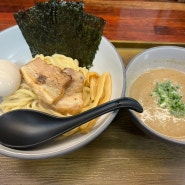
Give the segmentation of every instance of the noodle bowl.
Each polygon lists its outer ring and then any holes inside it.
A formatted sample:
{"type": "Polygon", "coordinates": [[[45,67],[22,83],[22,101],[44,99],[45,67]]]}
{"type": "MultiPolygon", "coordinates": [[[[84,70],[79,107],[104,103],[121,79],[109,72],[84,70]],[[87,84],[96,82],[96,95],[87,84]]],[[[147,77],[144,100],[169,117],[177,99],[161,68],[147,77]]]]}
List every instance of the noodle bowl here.
{"type": "MultiPolygon", "coordinates": [[[[0,144],[0,154],[1,154],[15,158],[28,159],[41,159],[54,157],[58,156],[65,155],[82,147],[89,143],[100,135],[110,124],[117,114],[118,111],[113,111],[102,116],[98,119],[92,129],[86,134],[82,134],[78,132],[67,137],[61,137],[51,141],[40,147],[37,147],[30,150],[21,150],[11,149],[0,144]]],[[[110,73],[111,77],[112,85],[111,100],[124,96],[126,86],[125,79],[125,68],[122,60],[120,56],[113,45],[103,36],[94,60],[93,65],[90,71],[98,72],[98,74],[102,74],[107,71],[110,73]]],[[[32,59],[32,57],[28,46],[25,41],[17,25],[15,26],[0,32],[0,54],[1,58],[11,61],[19,66],[22,66],[32,59]]],[[[13,125],[13,119],[12,122],[13,125]]]]}

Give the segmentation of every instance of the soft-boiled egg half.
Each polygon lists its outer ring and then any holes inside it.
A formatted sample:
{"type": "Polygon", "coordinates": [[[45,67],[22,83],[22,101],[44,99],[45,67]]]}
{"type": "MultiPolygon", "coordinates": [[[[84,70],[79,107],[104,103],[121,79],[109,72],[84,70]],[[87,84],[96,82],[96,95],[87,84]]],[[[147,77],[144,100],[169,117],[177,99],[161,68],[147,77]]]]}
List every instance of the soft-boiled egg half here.
{"type": "Polygon", "coordinates": [[[5,97],[3,96],[8,96],[12,94],[19,88],[21,81],[21,75],[18,66],[17,66],[13,63],[7,60],[0,60],[0,96],[5,97]]]}

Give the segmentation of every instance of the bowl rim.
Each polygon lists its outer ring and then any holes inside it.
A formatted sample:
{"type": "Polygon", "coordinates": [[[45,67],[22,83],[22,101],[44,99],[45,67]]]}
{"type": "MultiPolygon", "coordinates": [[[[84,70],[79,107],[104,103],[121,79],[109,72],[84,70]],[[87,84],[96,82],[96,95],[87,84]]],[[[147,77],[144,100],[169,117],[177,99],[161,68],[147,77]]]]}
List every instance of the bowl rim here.
{"type": "Polygon", "coordinates": [[[135,63],[135,59],[149,52],[157,50],[172,49],[181,50],[185,52],[185,48],[180,46],[173,46],[168,45],[164,46],[157,46],[146,49],[143,51],[142,51],[134,56],[129,62],[126,67],[126,73],[132,64],[133,65],[135,63]]]}

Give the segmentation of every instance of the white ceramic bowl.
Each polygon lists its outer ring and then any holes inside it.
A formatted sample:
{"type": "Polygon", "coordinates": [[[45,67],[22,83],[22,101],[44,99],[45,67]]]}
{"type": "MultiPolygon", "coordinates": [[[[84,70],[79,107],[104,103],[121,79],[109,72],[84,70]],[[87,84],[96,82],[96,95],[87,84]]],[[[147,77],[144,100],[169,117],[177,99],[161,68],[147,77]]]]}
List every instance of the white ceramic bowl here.
{"type": "MultiPolygon", "coordinates": [[[[87,134],[77,134],[70,136],[66,138],[59,138],[51,142],[40,147],[29,150],[17,150],[8,148],[4,146],[0,145],[0,153],[5,155],[17,158],[30,159],[36,159],[54,157],[54,156],[63,155],[79,148],[90,142],[106,129],[116,115],[118,111],[115,111],[102,116],[92,130],[87,134]]],[[[94,65],[91,70],[101,73],[106,71],[110,72],[113,84],[112,89],[112,95],[111,99],[119,98],[124,96],[126,86],[125,83],[125,69],[121,58],[112,44],[103,36],[100,44],[99,49],[96,55],[93,63],[94,65]]],[[[19,26],[15,26],[0,32],[0,59],[7,59],[20,66],[28,62],[31,58],[31,54],[29,48],[22,35],[18,27],[19,26]]]]}
{"type": "MultiPolygon", "coordinates": [[[[129,96],[130,87],[137,77],[141,75],[143,72],[149,70],[147,69],[164,68],[170,68],[185,72],[185,48],[172,46],[159,46],[161,47],[156,47],[149,49],[148,49],[134,57],[130,62],[126,69],[126,79],[127,77],[126,85],[127,83],[125,96],[129,96]]],[[[147,133],[151,136],[157,137],[163,141],[166,141],[172,143],[185,145],[185,141],[180,140],[178,139],[174,139],[166,136],[152,129],[148,126],[136,116],[135,112],[131,111],[130,111],[136,123],[143,131],[147,133]]],[[[140,90],[136,89],[136,92],[140,90]]]]}

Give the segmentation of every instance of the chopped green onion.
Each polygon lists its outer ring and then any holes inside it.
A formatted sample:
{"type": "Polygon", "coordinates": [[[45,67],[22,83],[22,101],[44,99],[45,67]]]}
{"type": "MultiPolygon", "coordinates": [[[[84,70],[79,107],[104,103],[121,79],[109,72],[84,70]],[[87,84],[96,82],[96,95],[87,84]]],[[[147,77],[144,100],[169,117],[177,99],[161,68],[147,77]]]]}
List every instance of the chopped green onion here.
{"type": "Polygon", "coordinates": [[[161,83],[157,82],[155,87],[154,90],[151,95],[154,96],[158,97],[157,98],[158,105],[162,108],[168,109],[170,113],[177,117],[181,117],[185,116],[185,104],[182,100],[182,96],[180,92],[180,86],[176,85],[174,85],[169,81],[165,81],[167,82],[161,83]]]}

